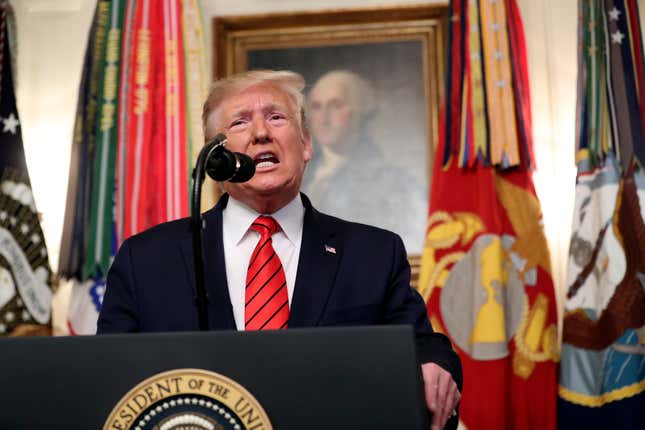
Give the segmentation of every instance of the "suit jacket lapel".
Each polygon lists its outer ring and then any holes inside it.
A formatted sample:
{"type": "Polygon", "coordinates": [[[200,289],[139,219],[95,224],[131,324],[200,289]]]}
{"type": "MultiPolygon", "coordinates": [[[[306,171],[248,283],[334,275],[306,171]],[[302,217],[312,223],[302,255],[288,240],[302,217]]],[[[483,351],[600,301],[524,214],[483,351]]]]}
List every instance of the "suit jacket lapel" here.
{"type": "MultiPolygon", "coordinates": [[[[203,216],[206,226],[203,232],[203,240],[202,244],[205,270],[204,277],[209,302],[208,311],[210,328],[215,330],[224,329],[236,329],[227,283],[222,231],[222,212],[228,202],[228,195],[225,194],[214,208],[206,212],[203,216]]],[[[195,282],[193,262],[192,242],[189,236],[181,245],[185,263],[192,289],[195,291],[195,282]]]]}
{"type": "Polygon", "coordinates": [[[342,256],[342,237],[329,223],[325,223],[318,212],[314,209],[306,196],[301,194],[305,210],[302,240],[295,286],[290,312],[289,327],[305,327],[318,325],[321,316],[327,303],[335,278],[339,262],[342,256]]]}

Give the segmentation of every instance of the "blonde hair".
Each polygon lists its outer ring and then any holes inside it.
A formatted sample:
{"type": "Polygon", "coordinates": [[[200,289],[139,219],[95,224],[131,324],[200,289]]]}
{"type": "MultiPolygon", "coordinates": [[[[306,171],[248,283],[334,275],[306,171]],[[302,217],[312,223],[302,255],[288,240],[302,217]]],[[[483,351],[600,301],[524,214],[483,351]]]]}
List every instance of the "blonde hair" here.
{"type": "Polygon", "coordinates": [[[284,92],[292,103],[292,107],[300,133],[303,138],[309,135],[306,125],[304,104],[305,106],[304,96],[302,92],[305,86],[305,79],[299,74],[291,71],[254,70],[240,73],[215,81],[211,86],[209,93],[203,106],[202,118],[205,140],[212,138],[208,133],[207,127],[209,116],[218,109],[220,105],[225,99],[233,94],[238,93],[257,85],[270,85],[284,92]]]}

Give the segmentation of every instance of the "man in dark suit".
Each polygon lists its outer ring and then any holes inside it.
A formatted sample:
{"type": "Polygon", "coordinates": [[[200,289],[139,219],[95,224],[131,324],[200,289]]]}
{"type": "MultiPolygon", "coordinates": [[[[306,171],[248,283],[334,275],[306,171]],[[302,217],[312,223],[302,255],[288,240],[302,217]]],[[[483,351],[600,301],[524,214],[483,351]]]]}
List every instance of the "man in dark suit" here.
{"type": "MultiPolygon", "coordinates": [[[[229,150],[248,154],[256,163],[256,174],[250,181],[239,184],[224,182],[225,194],[215,208],[204,214],[205,283],[209,296],[209,326],[213,329],[257,330],[296,327],[384,324],[410,324],[415,327],[428,407],[433,413],[432,428],[442,428],[453,413],[460,399],[461,371],[459,360],[446,337],[433,331],[427,317],[423,299],[409,287],[410,271],[402,241],[393,233],[370,226],[348,222],[316,211],[307,198],[299,192],[306,163],[311,159],[311,139],[305,125],[302,90],[305,84],[301,76],[291,72],[254,71],[215,82],[204,107],[203,121],[207,140],[219,133],[226,133],[229,150]]],[[[189,221],[185,219],[160,225],[129,239],[121,246],[108,275],[106,292],[98,323],[98,333],[198,330],[196,311],[189,221]]]]}

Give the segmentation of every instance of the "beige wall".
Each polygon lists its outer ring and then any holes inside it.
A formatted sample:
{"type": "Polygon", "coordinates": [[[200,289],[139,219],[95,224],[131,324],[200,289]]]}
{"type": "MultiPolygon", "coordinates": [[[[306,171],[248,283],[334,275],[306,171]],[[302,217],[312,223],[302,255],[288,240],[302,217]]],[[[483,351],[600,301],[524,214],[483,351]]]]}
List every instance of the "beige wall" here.
{"type": "MultiPolygon", "coordinates": [[[[82,60],[95,0],[13,0],[18,29],[17,88],[18,105],[23,127],[23,137],[37,205],[42,214],[46,238],[54,267],[57,265],[64,210],[70,145],[82,60]]],[[[544,209],[546,230],[551,247],[555,280],[561,292],[565,282],[565,267],[572,213],[575,170],[573,163],[573,148],[575,113],[576,47],[577,0],[518,0],[523,16],[527,39],[533,103],[535,147],[539,169],[535,176],[536,184],[544,209]]],[[[440,1],[317,0],[202,0],[208,36],[210,36],[210,18],[216,15],[227,15],[377,6],[401,4],[446,3],[440,1]]],[[[58,309],[66,307],[65,296],[67,291],[64,287],[58,299],[58,309]]],[[[57,325],[63,315],[57,310],[57,325]]]]}
{"type": "Polygon", "coordinates": [[[550,248],[554,282],[559,300],[563,299],[566,286],[566,266],[573,213],[575,179],[576,172],[574,158],[576,85],[577,75],[577,0],[519,0],[526,34],[532,101],[534,147],[538,169],[533,177],[542,206],[545,230],[550,248]]]}

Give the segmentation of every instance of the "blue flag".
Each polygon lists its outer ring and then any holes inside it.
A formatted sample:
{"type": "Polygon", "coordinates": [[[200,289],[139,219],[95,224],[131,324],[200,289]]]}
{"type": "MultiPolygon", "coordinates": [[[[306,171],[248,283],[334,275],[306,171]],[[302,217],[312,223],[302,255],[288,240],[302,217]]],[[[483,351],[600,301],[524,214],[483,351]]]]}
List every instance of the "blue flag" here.
{"type": "Polygon", "coordinates": [[[645,429],[645,283],[645,173],[642,169],[645,155],[645,79],[638,9],[635,0],[582,0],[579,4],[580,9],[578,89],[578,140],[576,192],[573,230],[568,266],[568,286],[565,305],[559,388],[559,428],[596,428],[645,429]]]}
{"type": "Polygon", "coordinates": [[[44,239],[30,184],[22,141],[20,122],[16,107],[6,21],[8,5],[5,0],[0,5],[1,16],[0,25],[0,77],[1,81],[0,86],[0,335],[45,334],[50,333],[51,302],[51,273],[44,239]]]}

